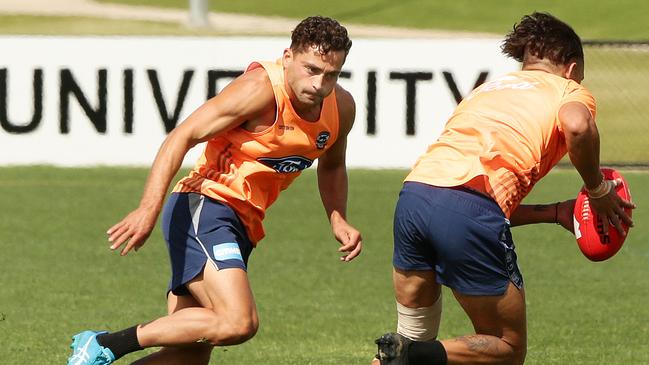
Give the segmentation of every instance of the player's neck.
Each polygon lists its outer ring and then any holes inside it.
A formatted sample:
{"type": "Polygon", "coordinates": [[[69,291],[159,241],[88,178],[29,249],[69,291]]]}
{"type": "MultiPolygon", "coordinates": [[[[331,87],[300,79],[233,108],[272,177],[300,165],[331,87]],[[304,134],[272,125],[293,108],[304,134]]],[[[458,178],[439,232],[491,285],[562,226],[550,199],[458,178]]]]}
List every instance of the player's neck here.
{"type": "Polygon", "coordinates": [[[296,100],[290,100],[294,110],[299,117],[307,121],[314,122],[318,121],[320,118],[322,107],[322,103],[317,104],[313,105],[309,105],[303,104],[296,100]]]}
{"type": "Polygon", "coordinates": [[[561,77],[565,77],[565,66],[559,65],[554,64],[548,60],[544,59],[536,59],[529,62],[524,62],[522,69],[524,71],[541,71],[549,73],[561,77]]]}

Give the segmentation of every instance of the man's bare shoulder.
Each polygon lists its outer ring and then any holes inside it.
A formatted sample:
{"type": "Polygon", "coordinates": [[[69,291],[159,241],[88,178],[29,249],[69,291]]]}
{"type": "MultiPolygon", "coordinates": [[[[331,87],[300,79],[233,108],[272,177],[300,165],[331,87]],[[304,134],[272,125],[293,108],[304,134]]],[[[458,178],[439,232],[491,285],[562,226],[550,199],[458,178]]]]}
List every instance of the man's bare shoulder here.
{"type": "Polygon", "coordinates": [[[249,82],[258,83],[261,85],[263,84],[267,84],[267,86],[272,88],[271,82],[267,72],[263,67],[257,67],[242,74],[238,77],[249,82]]]}
{"type": "Polygon", "coordinates": [[[246,118],[251,118],[275,106],[275,97],[271,81],[266,71],[261,67],[246,72],[235,79],[222,90],[216,97],[211,100],[213,105],[223,107],[227,110],[229,114],[237,115],[246,118]]]}
{"type": "Polygon", "coordinates": [[[236,86],[237,90],[245,95],[249,95],[251,97],[256,97],[265,96],[264,100],[274,100],[274,94],[272,84],[266,70],[260,67],[246,72],[232,82],[232,86],[236,86]]]}

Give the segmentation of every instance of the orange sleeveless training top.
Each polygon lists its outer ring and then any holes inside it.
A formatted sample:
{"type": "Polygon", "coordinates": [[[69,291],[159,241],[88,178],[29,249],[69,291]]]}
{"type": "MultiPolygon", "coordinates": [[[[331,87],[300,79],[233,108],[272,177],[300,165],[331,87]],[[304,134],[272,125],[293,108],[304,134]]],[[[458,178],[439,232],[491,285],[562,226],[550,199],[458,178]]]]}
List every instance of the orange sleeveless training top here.
{"type": "Polygon", "coordinates": [[[265,69],[271,81],[276,101],[276,118],[273,125],[260,132],[250,132],[240,126],[226,132],[208,141],[204,152],[189,175],[178,182],[174,188],[173,192],[196,192],[225,203],[234,209],[246,228],[250,240],[256,245],[265,235],[262,223],[265,211],[302,171],[312,165],[313,161],[324,153],[337,140],[339,128],[339,116],[336,99],[335,90],[323,100],[319,121],[311,122],[300,118],[293,108],[286,89],[282,64],[278,62],[253,62],[245,72],[261,67],[265,69]]]}
{"type": "Polygon", "coordinates": [[[537,182],[566,154],[567,148],[558,114],[561,105],[574,101],[583,103],[595,118],[595,100],[588,90],[576,82],[541,71],[518,71],[481,85],[459,104],[438,139],[417,162],[405,181],[417,181],[436,186],[448,187],[464,185],[490,196],[497,202],[508,218],[537,182]]]}

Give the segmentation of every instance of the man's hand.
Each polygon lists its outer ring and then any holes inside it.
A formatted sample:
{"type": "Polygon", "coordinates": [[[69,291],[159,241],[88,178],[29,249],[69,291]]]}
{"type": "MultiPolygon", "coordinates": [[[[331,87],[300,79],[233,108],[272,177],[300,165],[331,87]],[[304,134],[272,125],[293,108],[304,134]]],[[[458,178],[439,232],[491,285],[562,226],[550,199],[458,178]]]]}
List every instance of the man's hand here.
{"type": "Polygon", "coordinates": [[[574,212],[574,208],[576,201],[575,199],[571,199],[566,201],[555,203],[555,207],[557,210],[557,223],[570,232],[574,235],[574,220],[573,216],[574,212]]]}
{"type": "Polygon", "coordinates": [[[590,205],[594,212],[598,214],[603,223],[603,230],[606,235],[608,233],[610,222],[615,227],[622,236],[626,235],[622,225],[623,223],[632,228],[633,222],[624,209],[635,209],[636,205],[629,201],[623,199],[616,193],[615,188],[622,183],[621,179],[617,179],[613,180],[607,180],[606,183],[611,185],[608,193],[603,196],[595,198],[589,196],[590,205]]]}
{"type": "Polygon", "coordinates": [[[159,212],[154,209],[140,207],[130,213],[122,220],[110,228],[107,232],[110,244],[110,249],[114,250],[125,244],[120,253],[123,256],[127,254],[133,249],[137,250],[142,247],[154,228],[157,218],[159,212]]]}
{"type": "Polygon", "coordinates": [[[349,262],[361,253],[362,247],[362,238],[360,232],[349,224],[341,217],[335,220],[332,220],[332,229],[335,237],[342,245],[337,251],[347,253],[339,259],[342,261],[349,262]]]}

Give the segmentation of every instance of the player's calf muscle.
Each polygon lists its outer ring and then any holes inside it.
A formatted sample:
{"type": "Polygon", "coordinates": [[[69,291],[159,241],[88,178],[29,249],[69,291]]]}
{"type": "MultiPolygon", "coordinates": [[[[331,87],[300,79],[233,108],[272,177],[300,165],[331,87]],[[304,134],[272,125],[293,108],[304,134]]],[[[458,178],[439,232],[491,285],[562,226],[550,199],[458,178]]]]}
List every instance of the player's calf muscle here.
{"type": "Polygon", "coordinates": [[[526,346],[513,343],[504,338],[488,335],[477,334],[459,337],[450,342],[444,341],[447,347],[449,361],[464,361],[482,359],[489,359],[493,361],[489,363],[510,364],[522,364],[526,354],[526,346]]]}

